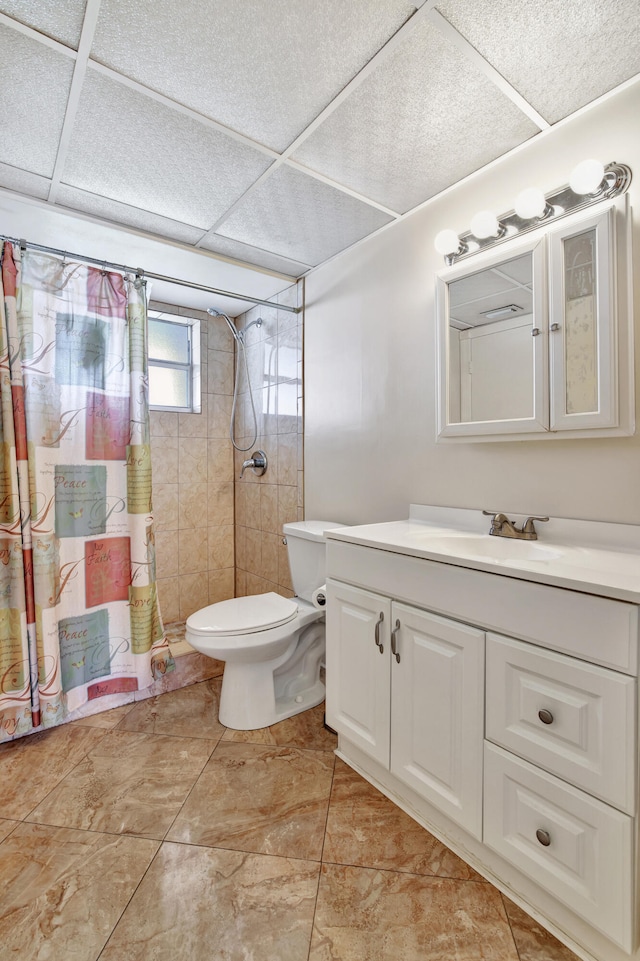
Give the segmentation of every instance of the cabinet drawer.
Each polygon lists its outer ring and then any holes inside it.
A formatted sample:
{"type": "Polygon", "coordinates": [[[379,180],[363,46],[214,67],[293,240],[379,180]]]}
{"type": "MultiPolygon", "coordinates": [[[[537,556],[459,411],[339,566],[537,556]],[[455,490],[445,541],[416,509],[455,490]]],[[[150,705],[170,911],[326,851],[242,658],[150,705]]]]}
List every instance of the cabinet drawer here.
{"type": "Polygon", "coordinates": [[[487,637],[486,687],[486,735],[488,739],[631,814],[634,810],[636,738],[635,729],[635,679],[518,641],[489,633],[487,637]]]}
{"type": "Polygon", "coordinates": [[[484,841],[491,848],[628,952],[633,951],[634,943],[631,897],[632,885],[632,819],[627,816],[495,746],[485,742],[484,811],[484,841]]]}

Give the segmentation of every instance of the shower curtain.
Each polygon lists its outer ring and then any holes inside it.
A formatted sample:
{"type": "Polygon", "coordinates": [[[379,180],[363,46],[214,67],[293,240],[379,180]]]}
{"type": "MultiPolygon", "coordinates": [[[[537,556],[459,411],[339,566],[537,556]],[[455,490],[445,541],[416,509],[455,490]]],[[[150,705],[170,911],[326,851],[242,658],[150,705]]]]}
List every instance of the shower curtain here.
{"type": "Polygon", "coordinates": [[[164,633],[156,595],[149,432],[145,281],[17,248],[7,241],[2,249],[2,299],[4,306],[0,339],[0,740],[61,723],[68,715],[95,698],[140,690],[173,666],[164,633]]]}

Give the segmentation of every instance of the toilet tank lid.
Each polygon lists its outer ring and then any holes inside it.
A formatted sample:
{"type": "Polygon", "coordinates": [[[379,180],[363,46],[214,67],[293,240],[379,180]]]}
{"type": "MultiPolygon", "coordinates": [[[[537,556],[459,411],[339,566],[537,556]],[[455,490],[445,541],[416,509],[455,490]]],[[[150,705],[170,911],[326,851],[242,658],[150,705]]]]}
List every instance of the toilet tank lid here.
{"type": "Polygon", "coordinates": [[[329,530],[346,526],[340,523],[331,521],[309,520],[289,523],[283,525],[283,531],[286,536],[296,536],[305,539],[317,541],[324,539],[324,533],[329,530]]]}

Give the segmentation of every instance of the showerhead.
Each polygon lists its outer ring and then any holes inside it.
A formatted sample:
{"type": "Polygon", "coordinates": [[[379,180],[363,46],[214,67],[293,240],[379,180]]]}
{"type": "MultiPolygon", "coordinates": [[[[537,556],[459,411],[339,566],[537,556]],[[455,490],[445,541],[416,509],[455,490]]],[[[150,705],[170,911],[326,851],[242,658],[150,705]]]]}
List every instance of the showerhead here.
{"type": "Polygon", "coordinates": [[[244,345],[244,341],[245,335],[249,328],[255,325],[259,328],[263,322],[261,317],[253,321],[244,328],[240,330],[237,329],[233,321],[226,313],[215,308],[209,307],[206,312],[213,316],[222,316],[226,321],[235,341],[240,345],[244,345]]]}
{"type": "Polygon", "coordinates": [[[225,320],[235,340],[238,344],[242,344],[242,338],[234,323],[226,313],[215,308],[209,307],[206,312],[213,316],[222,316],[225,320]]]}

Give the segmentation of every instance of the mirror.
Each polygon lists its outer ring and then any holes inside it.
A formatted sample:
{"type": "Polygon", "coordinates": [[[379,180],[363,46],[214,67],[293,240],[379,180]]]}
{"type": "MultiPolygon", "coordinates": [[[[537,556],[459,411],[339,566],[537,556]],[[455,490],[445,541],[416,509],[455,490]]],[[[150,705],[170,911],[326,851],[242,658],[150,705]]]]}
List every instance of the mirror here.
{"type": "Polygon", "coordinates": [[[533,413],[533,291],[532,254],[528,253],[456,280],[449,285],[449,330],[450,350],[449,373],[449,418],[451,422],[471,422],[530,417],[533,413]]]}
{"type": "Polygon", "coordinates": [[[517,430],[537,429],[542,399],[536,387],[536,367],[542,346],[540,310],[543,299],[540,276],[540,244],[529,243],[509,256],[502,250],[489,257],[483,257],[481,266],[471,263],[457,265],[439,278],[439,302],[442,354],[444,358],[443,380],[444,386],[445,432],[458,433],[496,432],[505,429],[505,424],[514,423],[517,430]],[[475,425],[466,430],[462,425],[475,425]],[[479,427],[487,424],[485,432],[479,427]]]}

